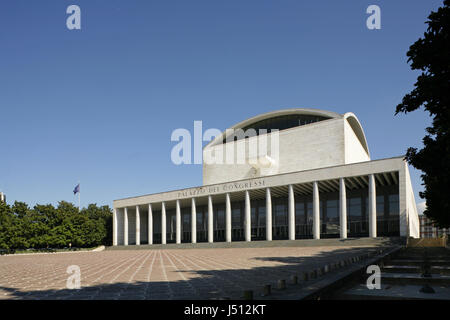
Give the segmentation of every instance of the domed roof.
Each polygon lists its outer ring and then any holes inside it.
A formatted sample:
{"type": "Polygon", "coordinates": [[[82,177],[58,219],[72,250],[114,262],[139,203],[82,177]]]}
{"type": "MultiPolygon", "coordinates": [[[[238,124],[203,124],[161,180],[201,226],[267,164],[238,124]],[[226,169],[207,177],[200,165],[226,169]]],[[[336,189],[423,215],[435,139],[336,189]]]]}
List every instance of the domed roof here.
{"type": "MultiPolygon", "coordinates": [[[[336,119],[347,119],[347,120],[352,128],[361,144],[369,156],[369,151],[364,132],[360,123],[356,116],[352,113],[347,113],[343,115],[335,112],[311,108],[293,108],[289,109],[276,110],[258,115],[237,123],[228,129],[244,129],[265,120],[277,118],[279,117],[293,115],[298,116],[300,115],[308,117],[317,117],[321,120],[336,119]]],[[[223,131],[222,134],[209,143],[205,148],[221,143],[226,137],[226,131],[223,131]]]]}

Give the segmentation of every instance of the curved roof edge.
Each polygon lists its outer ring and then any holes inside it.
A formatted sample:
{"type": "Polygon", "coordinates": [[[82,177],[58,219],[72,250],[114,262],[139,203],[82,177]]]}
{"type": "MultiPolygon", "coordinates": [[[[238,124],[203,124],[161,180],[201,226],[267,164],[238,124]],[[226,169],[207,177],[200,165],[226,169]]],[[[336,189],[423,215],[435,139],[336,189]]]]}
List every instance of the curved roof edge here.
{"type": "MultiPolygon", "coordinates": [[[[247,119],[236,124],[228,129],[236,129],[245,127],[253,123],[263,120],[279,116],[287,115],[292,114],[297,114],[319,116],[326,117],[331,119],[336,118],[343,118],[344,116],[340,114],[335,112],[317,109],[311,108],[293,108],[289,109],[283,109],[260,114],[256,116],[247,119]]],[[[223,131],[221,135],[217,137],[205,146],[204,148],[217,144],[222,141],[225,137],[226,131],[223,131]]]]}
{"type": "Polygon", "coordinates": [[[370,154],[369,150],[368,145],[364,131],[360,122],[356,115],[351,112],[346,112],[343,117],[348,121],[348,122],[358,139],[369,157],[370,159],[370,154]]]}

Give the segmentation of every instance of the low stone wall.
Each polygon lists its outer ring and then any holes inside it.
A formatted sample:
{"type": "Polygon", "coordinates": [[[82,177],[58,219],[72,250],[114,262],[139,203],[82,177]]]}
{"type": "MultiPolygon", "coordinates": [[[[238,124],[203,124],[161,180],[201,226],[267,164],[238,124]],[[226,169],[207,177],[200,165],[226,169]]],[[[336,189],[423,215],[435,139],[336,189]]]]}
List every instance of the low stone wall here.
{"type": "Polygon", "coordinates": [[[447,241],[447,237],[442,237],[444,238],[417,238],[419,239],[412,238],[408,238],[407,241],[407,247],[446,247],[447,241]]]}

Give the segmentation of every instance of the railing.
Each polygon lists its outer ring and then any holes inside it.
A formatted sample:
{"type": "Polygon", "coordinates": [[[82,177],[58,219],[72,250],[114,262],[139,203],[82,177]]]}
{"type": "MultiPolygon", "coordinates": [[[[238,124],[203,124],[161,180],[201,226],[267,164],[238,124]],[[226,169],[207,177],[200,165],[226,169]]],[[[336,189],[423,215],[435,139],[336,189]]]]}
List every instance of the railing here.
{"type": "MultiPolygon", "coordinates": [[[[381,219],[377,218],[377,236],[399,236],[399,219],[395,218],[381,219]]],[[[359,221],[348,221],[348,234],[351,236],[366,236],[369,234],[368,227],[368,220],[363,220],[359,221]]]]}
{"type": "MultiPolygon", "coordinates": [[[[389,218],[387,219],[377,219],[377,236],[399,236],[399,218],[389,218]]],[[[347,221],[347,228],[348,236],[355,237],[368,236],[368,220],[347,221]]],[[[295,224],[295,235],[297,239],[305,239],[312,238],[313,232],[313,224],[295,224]]],[[[321,224],[321,237],[334,237],[339,235],[339,224],[329,222],[321,224]]],[[[280,226],[273,226],[273,239],[288,239],[288,225],[282,225],[280,226]]],[[[266,230],[265,226],[251,227],[251,236],[252,240],[266,240],[266,230]]],[[[232,241],[240,241],[245,239],[245,232],[243,228],[232,228],[232,241]]],[[[225,241],[225,229],[215,229],[213,235],[214,242],[225,241]]],[[[205,242],[209,239],[207,230],[197,231],[197,242],[205,242]]],[[[191,231],[183,231],[181,239],[183,243],[191,243],[191,231]]],[[[168,233],[166,237],[168,243],[175,242],[175,233],[168,233]]],[[[161,233],[154,233],[154,243],[161,243],[161,233]]]]}
{"type": "Polygon", "coordinates": [[[399,221],[399,217],[394,217],[396,218],[381,219],[377,219],[377,235],[380,236],[399,236],[400,230],[399,221]]]}
{"type": "Polygon", "coordinates": [[[369,233],[368,228],[368,221],[366,220],[359,220],[357,221],[348,221],[347,226],[347,231],[348,235],[353,236],[368,236],[369,233]]]}
{"type": "Polygon", "coordinates": [[[313,230],[313,225],[311,224],[297,224],[296,227],[296,238],[311,238],[313,234],[312,228],[313,230]]]}

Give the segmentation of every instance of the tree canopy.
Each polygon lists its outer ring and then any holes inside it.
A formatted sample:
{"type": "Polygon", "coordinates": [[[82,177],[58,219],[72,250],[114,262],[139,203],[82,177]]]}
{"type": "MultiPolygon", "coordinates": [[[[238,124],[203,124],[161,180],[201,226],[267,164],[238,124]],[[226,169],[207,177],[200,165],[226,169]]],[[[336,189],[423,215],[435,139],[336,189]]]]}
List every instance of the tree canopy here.
{"type": "Polygon", "coordinates": [[[95,204],[91,204],[79,212],[77,208],[71,203],[63,201],[59,202],[56,208],[52,205],[36,205],[31,210],[26,203],[16,201],[12,206],[0,201],[0,249],[13,250],[31,248],[62,248],[71,246],[74,247],[91,247],[99,245],[110,245],[112,237],[112,210],[107,206],[100,207],[95,204]]]}
{"type": "Polygon", "coordinates": [[[423,149],[411,148],[407,150],[406,159],[411,165],[423,172],[421,176],[425,190],[419,196],[426,199],[426,209],[423,213],[439,227],[446,228],[450,227],[450,116],[450,0],[445,0],[443,6],[430,14],[426,22],[428,26],[423,38],[419,38],[409,49],[407,55],[412,69],[421,71],[413,90],[403,97],[402,103],[396,106],[396,114],[401,112],[406,113],[414,111],[422,107],[429,113],[432,119],[432,125],[426,129],[427,133],[423,139],[423,149]]]}

